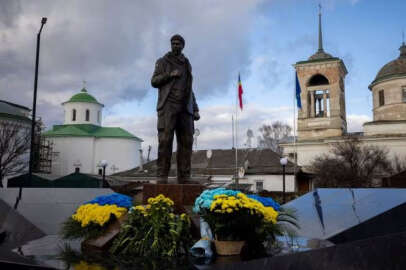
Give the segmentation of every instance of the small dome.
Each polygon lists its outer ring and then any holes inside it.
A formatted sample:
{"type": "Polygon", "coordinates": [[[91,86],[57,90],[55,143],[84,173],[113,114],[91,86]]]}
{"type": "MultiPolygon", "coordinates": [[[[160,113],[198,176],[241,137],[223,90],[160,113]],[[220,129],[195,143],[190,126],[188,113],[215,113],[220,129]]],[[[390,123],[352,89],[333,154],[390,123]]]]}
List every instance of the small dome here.
{"type": "Polygon", "coordinates": [[[99,103],[92,95],[88,94],[86,89],[84,87],[80,92],[80,93],[74,95],[66,102],[64,103],[75,102],[79,102],[96,103],[101,105],[103,105],[99,103]]]}
{"type": "Polygon", "coordinates": [[[401,47],[399,48],[400,52],[400,54],[398,58],[388,63],[381,68],[377,75],[375,79],[371,84],[369,88],[371,88],[373,84],[374,84],[382,80],[396,76],[405,76],[406,78],[406,45],[403,43],[401,47]]]}

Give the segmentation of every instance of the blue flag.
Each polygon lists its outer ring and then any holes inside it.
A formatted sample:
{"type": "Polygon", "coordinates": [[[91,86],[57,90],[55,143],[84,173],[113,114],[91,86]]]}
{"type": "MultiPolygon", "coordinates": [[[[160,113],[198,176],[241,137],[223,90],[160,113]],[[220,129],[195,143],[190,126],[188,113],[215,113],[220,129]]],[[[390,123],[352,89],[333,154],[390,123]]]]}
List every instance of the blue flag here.
{"type": "Polygon", "coordinates": [[[296,74],[296,94],[297,106],[300,110],[302,108],[301,101],[301,89],[298,78],[297,73],[296,74]]]}

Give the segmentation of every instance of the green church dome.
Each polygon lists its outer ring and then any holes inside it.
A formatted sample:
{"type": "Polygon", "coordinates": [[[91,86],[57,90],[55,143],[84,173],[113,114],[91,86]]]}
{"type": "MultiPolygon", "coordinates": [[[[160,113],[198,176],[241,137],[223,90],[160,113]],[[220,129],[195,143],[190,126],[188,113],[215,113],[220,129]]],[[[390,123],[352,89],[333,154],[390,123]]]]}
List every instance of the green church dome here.
{"type": "Polygon", "coordinates": [[[74,95],[66,102],[63,103],[78,102],[94,103],[99,104],[103,106],[103,104],[99,103],[96,99],[96,98],[89,94],[85,88],[81,88],[83,89],[78,93],[74,95]]]}

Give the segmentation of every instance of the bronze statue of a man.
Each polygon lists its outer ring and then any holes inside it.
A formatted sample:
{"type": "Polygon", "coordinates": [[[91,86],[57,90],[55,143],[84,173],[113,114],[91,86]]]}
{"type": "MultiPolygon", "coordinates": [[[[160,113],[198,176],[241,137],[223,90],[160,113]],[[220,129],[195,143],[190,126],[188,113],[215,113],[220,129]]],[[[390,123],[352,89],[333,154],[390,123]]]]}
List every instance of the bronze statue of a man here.
{"type": "Polygon", "coordinates": [[[184,39],[179,35],[174,35],[171,39],[171,51],[167,53],[161,58],[157,60],[151,82],[152,86],[159,89],[157,106],[158,118],[158,125],[157,123],[159,147],[157,164],[158,170],[158,176],[161,183],[167,183],[170,169],[174,134],[176,132],[177,144],[177,179],[178,183],[183,183],[190,178],[191,170],[191,162],[194,128],[194,120],[200,120],[199,111],[192,88],[192,68],[188,60],[182,53],[185,43],[184,39]]]}

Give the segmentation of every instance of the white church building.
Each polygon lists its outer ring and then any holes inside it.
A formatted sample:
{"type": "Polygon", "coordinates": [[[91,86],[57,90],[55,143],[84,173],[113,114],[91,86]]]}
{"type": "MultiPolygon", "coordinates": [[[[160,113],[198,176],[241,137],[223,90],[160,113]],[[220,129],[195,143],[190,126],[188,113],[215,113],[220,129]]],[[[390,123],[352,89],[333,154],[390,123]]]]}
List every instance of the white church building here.
{"type": "Polygon", "coordinates": [[[123,129],[118,127],[102,127],[102,110],[104,105],[99,102],[83,88],[80,92],[74,95],[67,101],[62,104],[64,111],[64,125],[54,125],[52,129],[43,133],[44,136],[53,142],[52,174],[59,175],[66,175],[76,171],[81,173],[98,174],[102,174],[102,161],[107,161],[106,172],[107,175],[131,169],[140,165],[141,155],[141,143],[144,141],[123,129]]]}

